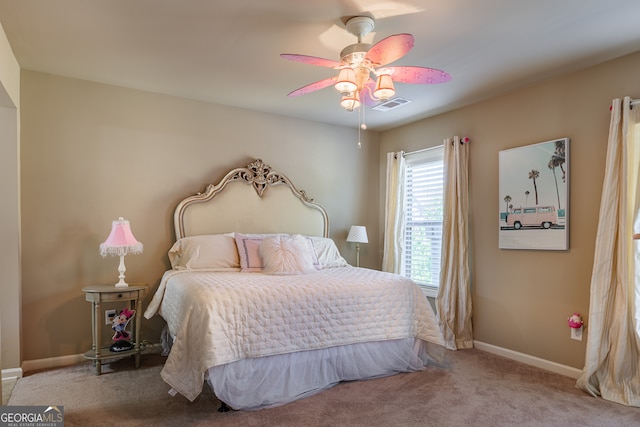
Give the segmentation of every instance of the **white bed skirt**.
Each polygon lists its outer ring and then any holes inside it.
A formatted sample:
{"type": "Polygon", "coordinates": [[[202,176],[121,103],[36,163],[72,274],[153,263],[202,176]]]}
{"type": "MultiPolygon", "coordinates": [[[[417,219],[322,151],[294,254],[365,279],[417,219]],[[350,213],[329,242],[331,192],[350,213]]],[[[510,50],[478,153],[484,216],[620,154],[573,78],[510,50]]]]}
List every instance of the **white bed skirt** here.
{"type": "Polygon", "coordinates": [[[410,338],[404,339],[376,342],[362,343],[310,351],[304,351],[279,355],[243,360],[210,368],[207,373],[207,381],[220,401],[237,410],[253,410],[282,405],[317,393],[333,386],[340,382],[373,378],[387,376],[402,372],[411,372],[424,369],[427,364],[443,365],[444,361],[444,348],[419,339],[410,338]]]}

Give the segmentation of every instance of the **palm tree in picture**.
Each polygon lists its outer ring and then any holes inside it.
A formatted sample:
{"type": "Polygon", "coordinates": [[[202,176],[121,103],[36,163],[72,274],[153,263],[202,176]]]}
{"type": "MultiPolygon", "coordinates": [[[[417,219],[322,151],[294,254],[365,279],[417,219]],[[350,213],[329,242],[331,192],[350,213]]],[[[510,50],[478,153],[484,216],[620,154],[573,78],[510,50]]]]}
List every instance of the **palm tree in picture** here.
{"type": "Polygon", "coordinates": [[[533,181],[535,197],[536,203],[534,204],[538,205],[538,195],[536,179],[539,178],[540,174],[538,170],[532,169],[529,173],[529,179],[532,179],[533,181]]]}
{"type": "Polygon", "coordinates": [[[527,189],[524,194],[525,194],[525,206],[528,206],[528,197],[530,193],[527,189]]]}
{"type": "Polygon", "coordinates": [[[548,168],[552,170],[554,178],[557,197],[558,205],[558,210],[562,209],[561,208],[561,205],[559,195],[558,185],[557,178],[555,170],[559,165],[559,157],[558,157],[554,154],[551,158],[548,164],[548,168]]]}
{"type": "Polygon", "coordinates": [[[509,203],[512,199],[510,195],[506,195],[504,198],[505,204],[506,202],[505,215],[505,223],[507,220],[507,218],[509,210],[509,203]]]}
{"type": "Polygon", "coordinates": [[[562,172],[562,181],[566,183],[566,172],[564,168],[565,161],[566,157],[566,151],[565,140],[556,140],[555,143],[555,150],[552,159],[554,159],[555,166],[560,168],[562,172]]]}

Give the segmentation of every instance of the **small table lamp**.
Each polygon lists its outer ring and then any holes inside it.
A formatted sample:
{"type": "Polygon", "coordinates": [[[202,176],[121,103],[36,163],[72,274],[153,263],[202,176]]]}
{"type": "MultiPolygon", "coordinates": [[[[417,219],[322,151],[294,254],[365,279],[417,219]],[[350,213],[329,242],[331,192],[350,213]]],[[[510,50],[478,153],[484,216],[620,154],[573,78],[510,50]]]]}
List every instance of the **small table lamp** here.
{"type": "Polygon", "coordinates": [[[355,225],[351,227],[347,238],[347,242],[356,242],[356,267],[359,267],[359,254],[360,250],[359,243],[368,243],[368,239],[366,230],[366,226],[357,226],[355,225]]]}
{"type": "Polygon", "coordinates": [[[122,217],[117,220],[113,221],[112,225],[112,229],[108,237],[104,243],[100,244],[100,254],[104,257],[107,255],[115,255],[120,256],[119,270],[119,282],[114,285],[117,287],[129,287],[125,280],[125,269],[124,256],[130,254],[137,254],[142,253],[143,249],[142,243],[138,242],[131,232],[129,222],[122,217]]]}

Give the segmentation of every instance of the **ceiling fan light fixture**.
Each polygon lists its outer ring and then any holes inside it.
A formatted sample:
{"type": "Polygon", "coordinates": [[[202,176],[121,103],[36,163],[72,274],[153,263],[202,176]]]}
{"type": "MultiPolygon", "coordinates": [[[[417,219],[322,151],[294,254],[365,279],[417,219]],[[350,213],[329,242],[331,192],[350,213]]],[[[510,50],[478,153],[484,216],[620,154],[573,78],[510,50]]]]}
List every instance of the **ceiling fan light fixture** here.
{"type": "Polygon", "coordinates": [[[340,104],[344,109],[348,111],[352,111],[360,107],[361,103],[359,93],[355,91],[343,96],[340,102],[340,104]]]}
{"type": "Polygon", "coordinates": [[[357,43],[345,47],[340,54],[340,61],[299,54],[281,54],[282,58],[298,62],[339,70],[338,76],[323,79],[299,88],[289,93],[289,98],[303,95],[332,86],[342,95],[340,105],[347,111],[358,109],[358,138],[360,142],[360,130],[366,130],[364,104],[383,112],[411,101],[393,97],[396,93],[394,82],[421,84],[443,83],[450,80],[450,76],[442,70],[417,66],[387,66],[406,55],[414,46],[415,39],[412,34],[402,33],[389,36],[371,45],[363,42],[363,37],[375,29],[374,20],[371,16],[355,16],[344,22],[346,30],[357,37],[357,43]]]}
{"type": "Polygon", "coordinates": [[[346,67],[341,69],[337,80],[335,86],[335,88],[345,96],[353,92],[357,89],[356,78],[355,73],[353,69],[349,67],[346,67]]]}
{"type": "Polygon", "coordinates": [[[378,76],[373,94],[375,98],[385,101],[389,99],[394,96],[396,92],[393,83],[391,76],[388,74],[382,74],[378,76]]]}

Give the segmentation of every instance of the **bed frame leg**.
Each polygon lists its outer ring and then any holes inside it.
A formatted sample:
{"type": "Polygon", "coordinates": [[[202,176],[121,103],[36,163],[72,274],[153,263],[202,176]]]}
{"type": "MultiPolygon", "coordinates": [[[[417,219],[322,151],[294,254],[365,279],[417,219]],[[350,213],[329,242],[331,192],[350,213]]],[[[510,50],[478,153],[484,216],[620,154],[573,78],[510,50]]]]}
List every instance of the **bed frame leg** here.
{"type": "Polygon", "coordinates": [[[221,401],[221,404],[217,411],[223,413],[228,412],[230,411],[230,407],[224,402],[221,401]]]}

